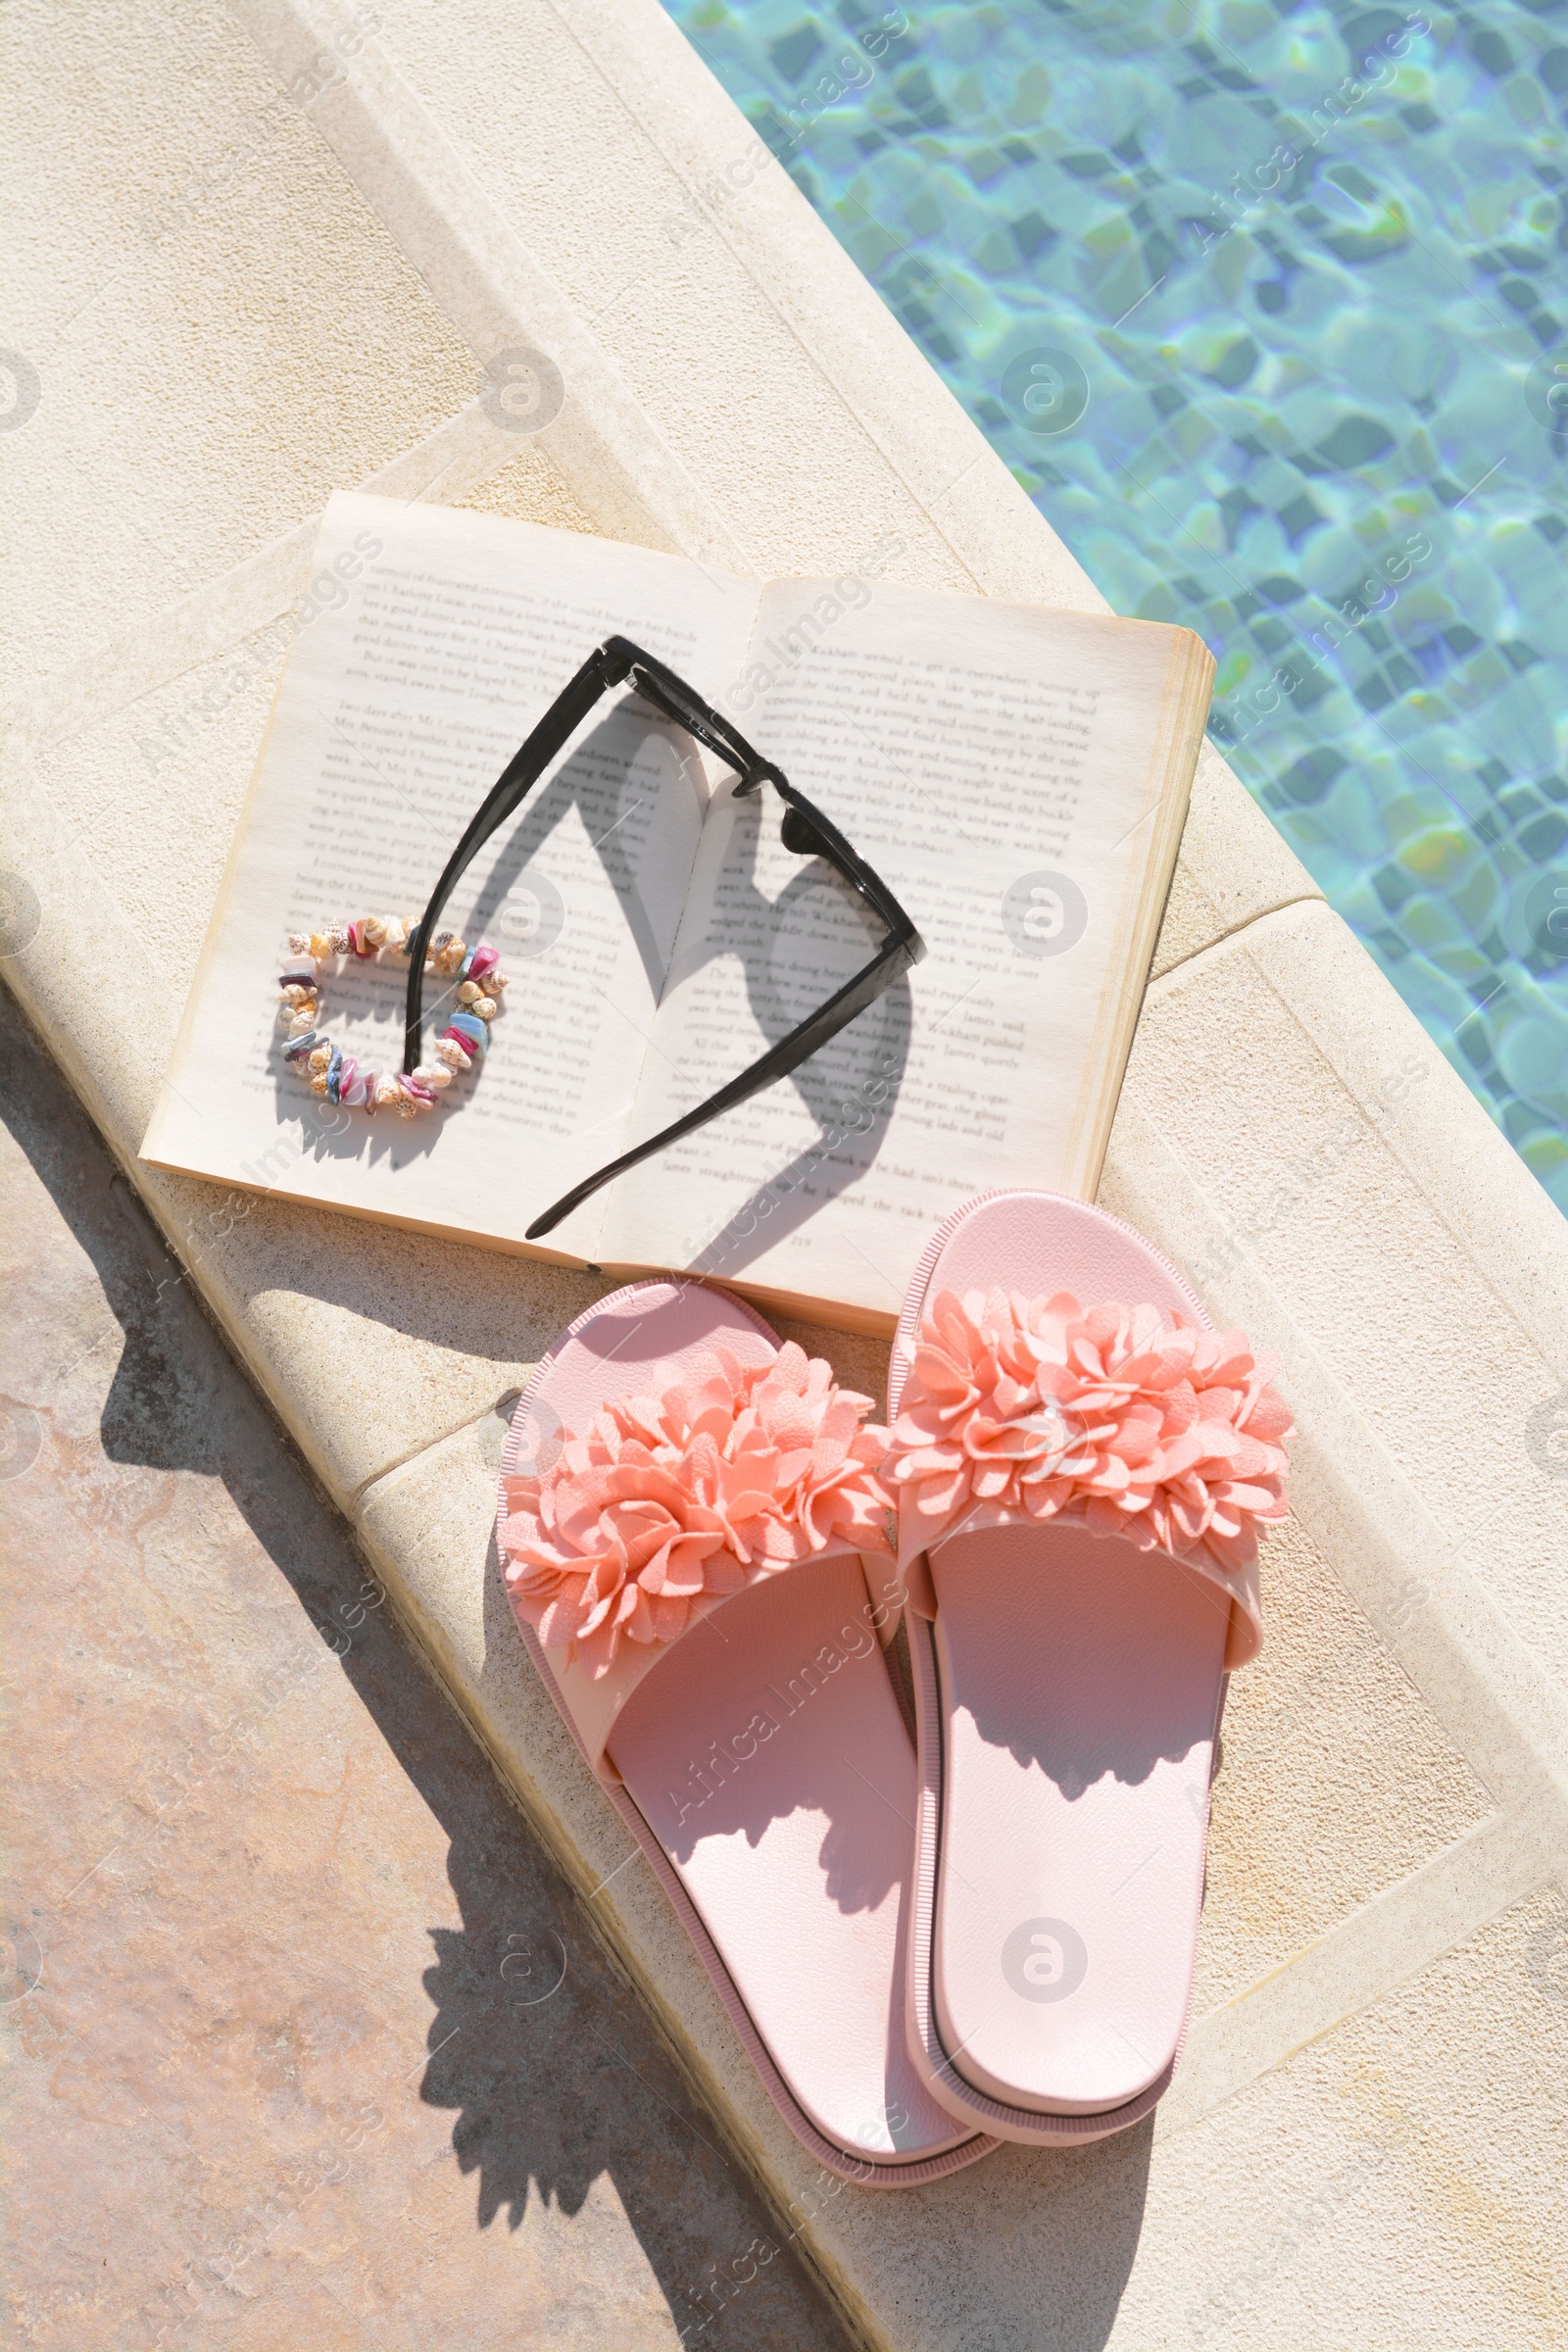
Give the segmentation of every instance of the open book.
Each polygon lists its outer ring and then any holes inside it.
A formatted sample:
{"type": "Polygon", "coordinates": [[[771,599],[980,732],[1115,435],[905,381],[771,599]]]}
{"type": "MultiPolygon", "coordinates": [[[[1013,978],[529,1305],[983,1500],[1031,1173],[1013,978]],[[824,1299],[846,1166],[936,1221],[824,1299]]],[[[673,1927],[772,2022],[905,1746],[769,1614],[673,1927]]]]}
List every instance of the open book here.
{"type": "MultiPolygon", "coordinates": [[[[335,497],[166,1083],[142,1148],[152,1163],[448,1236],[608,1269],[693,1271],[849,1329],[889,1330],[926,1239],[951,1208],[984,1188],[1022,1182],[1091,1197],[1099,1175],[1205,722],[1213,662],[1198,637],[1170,626],[913,592],[885,583],[891,538],[839,580],[744,581],[662,553],[509,520],[349,494],[335,497]],[[461,880],[442,920],[467,942],[493,945],[510,979],[483,1066],[414,1121],[330,1105],[283,1058],[276,991],[290,934],[377,913],[416,919],[470,816],[523,737],[597,643],[618,631],[683,674],[826,812],[898,896],[924,935],[927,958],[796,1073],[616,1180],[533,1247],[524,1228],[574,1183],[704,1100],[833,993],[881,941],[843,880],[780,843],[776,795],[733,796],[733,777],[631,694],[607,699],[461,880]]],[[[363,1065],[399,1069],[407,962],[392,956],[324,970],[320,1025],[363,1065]]],[[[426,985],[427,1041],[450,995],[432,973],[426,985]]]]}

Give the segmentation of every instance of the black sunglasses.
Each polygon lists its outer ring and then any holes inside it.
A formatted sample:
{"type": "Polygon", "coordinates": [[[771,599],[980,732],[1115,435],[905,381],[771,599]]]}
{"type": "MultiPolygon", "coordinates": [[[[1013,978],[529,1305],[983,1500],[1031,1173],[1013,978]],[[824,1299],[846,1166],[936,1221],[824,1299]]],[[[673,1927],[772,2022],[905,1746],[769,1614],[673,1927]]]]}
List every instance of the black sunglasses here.
{"type": "Polygon", "coordinates": [[[421,1060],[422,1000],[425,953],[452,890],[479,848],[515,809],[601,697],[625,682],[738,774],[735,797],[745,797],[768,782],[786,804],[780,838],[793,854],[822,857],[887,928],[888,938],[869,962],[818,1009],[701,1105],[580,1183],[528,1226],[526,1239],[542,1238],[604,1185],[797,1068],[924,957],[925,946],[913,922],[879,876],[858,856],[835,826],[728,722],[669,668],[622,636],[611,636],[587,659],[513,758],[470,823],[444,870],[406,951],[410,958],[404,1069],[410,1074],[421,1060]]]}

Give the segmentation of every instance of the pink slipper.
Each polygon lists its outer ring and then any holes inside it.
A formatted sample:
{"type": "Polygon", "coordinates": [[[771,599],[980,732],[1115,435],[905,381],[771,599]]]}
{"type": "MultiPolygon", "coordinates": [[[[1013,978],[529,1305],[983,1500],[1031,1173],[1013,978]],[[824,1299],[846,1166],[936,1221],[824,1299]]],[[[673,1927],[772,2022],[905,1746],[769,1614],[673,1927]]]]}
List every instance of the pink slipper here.
{"type": "Polygon", "coordinates": [[[1053,2144],[1106,2136],[1147,2115],[1170,2082],[1187,2027],[1201,1901],[1213,1751],[1227,1676],[1258,1649],[1257,1528],[1287,1516],[1281,1494],[1290,1413],[1239,1334],[1217,1335],[1183,1279],[1133,1230],[1094,1207],[1041,1191],[982,1194],[942,1225],[915,1274],[894,1343],[889,1410],[916,1698],[920,1780],[908,1996],[910,2053],[926,2085],[956,2118],[1011,2140],[1053,2144]]]}
{"type": "Polygon", "coordinates": [[[916,1790],[914,1752],[882,1655],[897,1623],[889,1493],[879,1480],[887,1432],[860,1426],[871,1401],[835,1388],[828,1365],[778,1340],[747,1306],[701,1283],[642,1282],[612,1295],[576,1321],[541,1363],[518,1404],[503,1458],[497,1539],[504,1574],[524,1640],[554,1700],[687,1929],[771,2097],[800,2139],[831,2171],[868,2185],[918,2185],[977,2160],[998,2143],[932,2097],[907,2054],[903,2009],[916,1790]]]}

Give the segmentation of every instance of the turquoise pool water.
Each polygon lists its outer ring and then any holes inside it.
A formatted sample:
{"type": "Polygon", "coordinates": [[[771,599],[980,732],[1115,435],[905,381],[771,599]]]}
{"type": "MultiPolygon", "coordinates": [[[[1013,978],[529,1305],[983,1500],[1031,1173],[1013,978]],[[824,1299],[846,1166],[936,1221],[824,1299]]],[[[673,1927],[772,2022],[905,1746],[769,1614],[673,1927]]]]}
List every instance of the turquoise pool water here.
{"type": "Polygon", "coordinates": [[[670,13],[1118,611],[1191,625],[1217,656],[1212,737],[1561,1207],[1568,1202],[1568,0],[1489,0],[1484,10],[1329,9],[1275,0],[955,0],[918,10],[780,0],[666,0],[670,13]]]}

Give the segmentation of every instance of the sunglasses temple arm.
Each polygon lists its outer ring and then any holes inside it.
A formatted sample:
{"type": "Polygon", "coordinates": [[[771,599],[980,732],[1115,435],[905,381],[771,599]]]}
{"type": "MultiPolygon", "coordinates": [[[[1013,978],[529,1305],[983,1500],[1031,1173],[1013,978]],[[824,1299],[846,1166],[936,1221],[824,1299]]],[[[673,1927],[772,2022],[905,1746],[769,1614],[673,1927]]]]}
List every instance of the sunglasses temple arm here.
{"type": "Polygon", "coordinates": [[[453,888],[480,847],[514,810],[548,765],[615,678],[607,674],[604,647],[588,659],[511,760],[467,828],[442,873],[408,947],[410,966],[406,1005],[405,1072],[411,1072],[419,1061],[421,1051],[423,966],[431,935],[453,888]]]}
{"type": "Polygon", "coordinates": [[[603,1186],[796,1069],[891,986],[919,956],[919,944],[896,938],[823,1005],[721,1090],[674,1123],[583,1181],[529,1225],[524,1238],[531,1241],[542,1238],[603,1186]]]}

